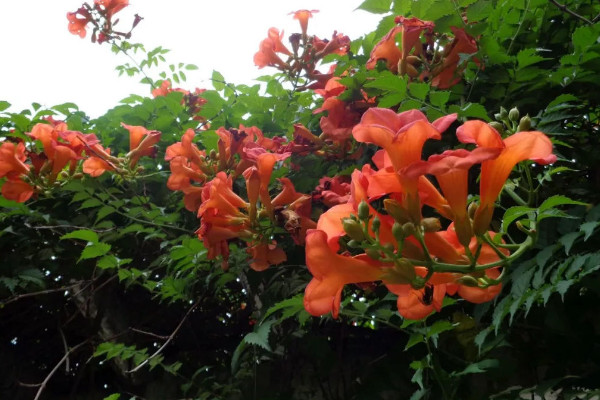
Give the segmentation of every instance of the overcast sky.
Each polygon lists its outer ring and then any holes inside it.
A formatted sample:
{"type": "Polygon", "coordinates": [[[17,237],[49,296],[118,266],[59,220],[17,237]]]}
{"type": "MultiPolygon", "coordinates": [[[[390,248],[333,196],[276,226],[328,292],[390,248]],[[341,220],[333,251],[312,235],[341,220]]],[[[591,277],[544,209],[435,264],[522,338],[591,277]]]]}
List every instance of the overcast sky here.
{"type": "MultiPolygon", "coordinates": [[[[259,42],[266,37],[270,26],[285,30],[286,34],[299,31],[298,22],[288,13],[300,9],[316,9],[320,10],[309,23],[309,33],[328,39],[335,29],[354,39],[375,29],[380,17],[360,11],[354,11],[363,0],[219,0],[173,0],[169,2],[154,0],[130,0],[130,6],[117,14],[121,21],[117,27],[127,31],[135,13],[145,18],[134,31],[131,41],[143,43],[148,51],[160,45],[172,51],[166,56],[169,63],[183,62],[197,65],[200,70],[187,72],[188,81],[180,86],[192,90],[196,87],[212,87],[208,79],[214,69],[222,73],[229,82],[250,84],[253,78],[274,71],[268,68],[259,71],[253,64],[253,55],[258,49],[259,42]]],[[[148,87],[138,83],[139,78],[119,77],[114,67],[128,61],[124,56],[115,56],[107,44],[100,45],[91,43],[89,37],[82,39],[68,32],[66,14],[80,7],[82,0],[24,0],[14,1],[0,0],[0,41],[2,50],[0,98],[13,104],[11,111],[19,111],[34,102],[49,106],[72,101],[93,117],[100,115],[131,93],[149,95],[148,87]]]]}

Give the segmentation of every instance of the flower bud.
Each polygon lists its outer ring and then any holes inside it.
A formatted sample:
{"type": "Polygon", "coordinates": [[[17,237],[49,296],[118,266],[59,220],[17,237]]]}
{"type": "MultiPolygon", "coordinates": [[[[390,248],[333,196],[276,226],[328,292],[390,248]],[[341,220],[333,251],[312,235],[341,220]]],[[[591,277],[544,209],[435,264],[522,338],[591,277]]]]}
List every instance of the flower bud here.
{"type": "Polygon", "coordinates": [[[531,128],[531,120],[529,116],[530,115],[523,116],[520,120],[517,131],[519,132],[524,131],[529,131],[531,128]]]}
{"type": "Polygon", "coordinates": [[[358,210],[358,218],[362,220],[366,220],[369,218],[370,212],[369,206],[367,202],[363,200],[359,203],[358,210]]]}
{"type": "Polygon", "coordinates": [[[381,223],[380,219],[376,216],[373,220],[371,229],[372,227],[373,232],[377,233],[379,230],[381,223]]]}
{"type": "Polygon", "coordinates": [[[479,287],[479,284],[477,280],[473,277],[469,275],[464,275],[456,280],[456,283],[469,287],[479,287]]]}
{"type": "Polygon", "coordinates": [[[495,129],[498,133],[503,134],[504,132],[504,124],[500,122],[497,121],[493,121],[489,123],[490,126],[495,129]]]}
{"type": "Polygon", "coordinates": [[[383,245],[385,246],[384,247],[386,251],[391,252],[393,253],[395,249],[394,245],[391,243],[387,243],[383,245]]]}
{"type": "Polygon", "coordinates": [[[367,255],[368,256],[374,260],[379,260],[381,257],[381,255],[377,249],[372,247],[370,247],[366,249],[365,252],[367,255]]]}
{"type": "Polygon", "coordinates": [[[385,199],[383,202],[384,208],[388,214],[392,216],[395,220],[401,223],[405,223],[409,221],[408,215],[406,211],[398,201],[391,199],[385,199]]]}
{"type": "Polygon", "coordinates": [[[519,120],[519,116],[520,116],[519,110],[515,107],[509,111],[509,112],[508,116],[511,121],[515,121],[515,122],[519,120]]]}
{"type": "Polygon", "coordinates": [[[343,228],[347,235],[352,239],[358,242],[362,242],[365,238],[363,230],[359,222],[356,221],[349,218],[345,218],[342,223],[343,224],[343,228]]]}
{"type": "Polygon", "coordinates": [[[439,219],[437,218],[424,218],[421,222],[421,224],[425,232],[437,232],[441,230],[441,223],[439,219]]]}
{"type": "Polygon", "coordinates": [[[500,119],[503,119],[507,117],[508,116],[508,112],[507,111],[504,107],[500,107],[500,111],[499,116],[500,114],[500,119]]]}
{"type": "Polygon", "coordinates": [[[502,119],[502,115],[500,113],[496,113],[495,115],[494,113],[494,117],[497,121],[501,121],[502,119]]]}
{"type": "Polygon", "coordinates": [[[405,234],[403,228],[403,227],[400,223],[396,222],[395,221],[392,227],[392,233],[394,237],[398,242],[402,242],[404,240],[405,234]]]}
{"type": "Polygon", "coordinates": [[[476,212],[478,208],[478,204],[474,202],[473,202],[469,204],[467,211],[468,215],[470,219],[474,219],[475,215],[476,212]]]}
{"type": "Polygon", "coordinates": [[[408,260],[404,259],[401,259],[396,261],[394,266],[387,269],[381,277],[382,280],[387,284],[409,284],[413,282],[416,276],[415,270],[412,264],[408,260]]]}
{"type": "Polygon", "coordinates": [[[413,223],[409,222],[404,224],[403,223],[402,229],[404,233],[405,237],[412,235],[415,233],[416,229],[413,223]]]}
{"type": "Polygon", "coordinates": [[[212,148],[209,154],[210,159],[212,160],[216,160],[217,158],[217,152],[213,149],[212,148]]]}
{"type": "Polygon", "coordinates": [[[349,240],[347,244],[347,247],[354,248],[361,248],[360,243],[354,240],[349,240]]]}

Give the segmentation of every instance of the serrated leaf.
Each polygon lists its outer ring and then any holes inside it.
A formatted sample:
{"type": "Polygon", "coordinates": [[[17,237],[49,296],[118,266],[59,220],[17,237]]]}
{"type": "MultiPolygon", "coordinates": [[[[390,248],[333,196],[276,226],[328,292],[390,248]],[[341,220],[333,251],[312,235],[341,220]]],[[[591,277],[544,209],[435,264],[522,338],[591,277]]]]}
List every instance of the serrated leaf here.
{"type": "Polygon", "coordinates": [[[560,205],[587,205],[589,204],[579,201],[573,200],[566,196],[560,195],[554,195],[543,202],[538,209],[540,213],[560,205]]]}
{"type": "Polygon", "coordinates": [[[564,246],[566,255],[569,255],[570,250],[574,242],[582,233],[583,232],[570,232],[570,233],[563,235],[558,241],[564,246]]]}
{"type": "Polygon", "coordinates": [[[593,233],[595,229],[599,224],[600,226],[600,222],[596,221],[590,221],[592,222],[587,222],[582,224],[580,227],[580,231],[585,233],[584,238],[584,242],[588,240],[588,239],[593,233]]]}
{"type": "Polygon", "coordinates": [[[435,322],[432,326],[428,328],[426,336],[429,338],[440,334],[440,333],[454,329],[455,326],[456,325],[448,321],[440,320],[435,322]]]}
{"type": "Polygon", "coordinates": [[[219,91],[223,90],[226,86],[225,79],[222,74],[215,70],[213,70],[212,75],[211,77],[213,86],[215,90],[219,91]]]}
{"type": "Polygon", "coordinates": [[[555,248],[555,246],[548,246],[541,250],[535,257],[537,265],[540,267],[544,267],[549,259],[551,258],[554,252],[555,248]]]}
{"type": "Polygon", "coordinates": [[[414,82],[409,84],[408,89],[410,94],[420,100],[425,100],[430,89],[429,84],[425,83],[420,83],[414,82]]]}
{"type": "Polygon", "coordinates": [[[414,333],[412,334],[411,334],[407,343],[405,347],[405,351],[416,345],[416,344],[424,342],[425,340],[423,335],[419,333],[414,333]]]}
{"type": "Polygon", "coordinates": [[[437,107],[443,108],[446,104],[448,101],[450,96],[450,92],[448,91],[434,91],[429,93],[429,96],[431,104],[437,107]]]}
{"type": "Polygon", "coordinates": [[[100,243],[94,243],[90,245],[86,246],[82,252],[78,262],[82,260],[87,259],[96,258],[105,255],[111,249],[111,245],[102,242],[100,243]]]}
{"type": "Polygon", "coordinates": [[[480,373],[487,372],[488,369],[494,368],[499,366],[499,361],[496,359],[486,359],[475,363],[470,364],[463,370],[457,373],[451,374],[454,376],[460,376],[470,374],[480,373]]]}
{"type": "Polygon", "coordinates": [[[90,198],[82,203],[78,210],[80,210],[95,207],[102,205],[102,202],[99,200],[95,198],[90,198]]]}
{"type": "Polygon", "coordinates": [[[558,282],[555,286],[556,286],[556,290],[561,296],[561,300],[564,301],[564,296],[568,290],[575,282],[574,280],[566,280],[558,282]]]}
{"type": "Polygon", "coordinates": [[[78,239],[93,243],[97,243],[99,239],[97,233],[93,231],[89,230],[75,230],[60,237],[60,240],[69,239],[78,239]]]}
{"type": "Polygon", "coordinates": [[[391,0],[365,0],[356,8],[372,13],[381,14],[389,12],[391,8],[391,0]]]}
{"type": "Polygon", "coordinates": [[[270,331],[272,326],[275,322],[275,320],[264,321],[264,322],[260,324],[255,332],[248,333],[243,339],[246,343],[255,345],[261,347],[268,351],[272,351],[268,341],[270,331]]]}
{"type": "Polygon", "coordinates": [[[526,67],[548,59],[537,54],[538,49],[532,48],[524,49],[520,51],[517,55],[517,64],[519,69],[527,68],[526,67]]]}
{"type": "Polygon", "coordinates": [[[104,218],[109,215],[115,212],[116,210],[114,207],[110,206],[104,206],[98,210],[96,217],[95,224],[96,224],[104,218]]]}
{"type": "Polygon", "coordinates": [[[530,207],[522,206],[515,206],[509,208],[505,213],[502,220],[502,231],[507,233],[508,226],[514,221],[531,212],[535,211],[535,209],[530,207]]]}
{"type": "Polygon", "coordinates": [[[266,319],[274,313],[280,310],[284,310],[290,308],[297,310],[303,309],[304,305],[303,304],[304,294],[299,294],[295,296],[277,303],[268,309],[263,319],[266,319]]]}

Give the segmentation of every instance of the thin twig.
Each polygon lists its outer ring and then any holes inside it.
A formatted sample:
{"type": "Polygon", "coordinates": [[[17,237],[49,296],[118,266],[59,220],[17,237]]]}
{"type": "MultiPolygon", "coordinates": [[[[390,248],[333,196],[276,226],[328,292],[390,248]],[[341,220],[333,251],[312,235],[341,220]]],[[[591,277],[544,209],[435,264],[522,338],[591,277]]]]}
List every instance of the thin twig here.
{"type": "Polygon", "coordinates": [[[88,227],[83,226],[67,225],[59,225],[37,226],[31,225],[25,221],[24,225],[29,228],[40,230],[41,229],[48,229],[53,230],[59,228],[72,228],[76,229],[89,230],[100,233],[106,232],[117,229],[116,228],[96,229],[95,229],[88,227]]]}
{"type": "Polygon", "coordinates": [[[574,16],[574,17],[583,21],[590,25],[593,25],[595,21],[599,18],[600,18],[600,14],[592,21],[584,17],[569,9],[566,5],[558,3],[558,1],[554,0],[550,0],[550,2],[560,9],[562,11],[574,16]]]}
{"type": "MultiPolygon", "coordinates": [[[[65,356],[66,354],[67,356],[69,351],[67,342],[63,331],[59,325],[58,329],[61,337],[65,352],[65,356]]],[[[70,368],[70,364],[68,356],[65,361],[65,373],[69,374],[70,368]]]]}
{"type": "Polygon", "coordinates": [[[134,332],[142,334],[156,338],[161,340],[165,340],[168,339],[168,336],[159,335],[154,333],[141,330],[136,328],[130,327],[129,329],[134,332]]]}
{"type": "Polygon", "coordinates": [[[39,400],[40,397],[47,384],[51,378],[65,361],[68,360],[69,355],[84,345],[88,343],[90,339],[88,339],[83,342],[73,347],[69,350],[66,353],[63,357],[55,366],[46,377],[42,383],[41,383],[39,388],[34,399],[35,400],[39,400]]]}
{"type": "Polygon", "coordinates": [[[183,318],[172,333],[169,336],[165,342],[157,351],[147,358],[140,364],[136,367],[126,372],[129,373],[133,373],[137,371],[147,364],[149,361],[161,353],[175,337],[191,313],[199,304],[202,299],[202,297],[196,301],[190,308],[186,313],[183,318]]]}
{"type": "Polygon", "coordinates": [[[67,290],[74,288],[84,281],[78,281],[77,283],[67,286],[59,288],[51,289],[35,292],[27,293],[19,295],[9,298],[5,301],[0,301],[0,307],[6,306],[6,305],[17,301],[24,298],[33,297],[40,295],[50,294],[67,290]]]}

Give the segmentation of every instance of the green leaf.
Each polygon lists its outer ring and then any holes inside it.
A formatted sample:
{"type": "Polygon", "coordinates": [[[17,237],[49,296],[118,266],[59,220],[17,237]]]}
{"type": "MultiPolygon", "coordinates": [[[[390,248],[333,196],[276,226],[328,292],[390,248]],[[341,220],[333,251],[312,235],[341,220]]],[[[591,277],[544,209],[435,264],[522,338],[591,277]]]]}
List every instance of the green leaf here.
{"type": "Polygon", "coordinates": [[[78,239],[93,243],[97,243],[99,239],[97,233],[93,231],[89,230],[75,230],[60,237],[60,240],[69,239],[78,239]]]}
{"type": "Polygon", "coordinates": [[[381,14],[389,12],[391,8],[391,0],[366,0],[362,3],[356,8],[372,13],[381,14]]]}
{"type": "Polygon", "coordinates": [[[12,104],[6,101],[0,101],[0,111],[3,111],[7,109],[8,109],[11,105],[12,104]]]}
{"type": "Polygon", "coordinates": [[[593,233],[596,227],[600,226],[600,222],[596,221],[592,221],[584,223],[580,226],[580,231],[585,233],[584,240],[584,242],[588,240],[588,239],[593,233]]]}
{"type": "Polygon", "coordinates": [[[504,232],[507,232],[508,226],[514,221],[522,217],[523,216],[535,211],[535,209],[530,207],[522,206],[515,206],[508,209],[505,213],[502,220],[502,226],[501,230],[504,232]]]}
{"type": "Polygon", "coordinates": [[[476,363],[469,364],[465,369],[457,373],[452,373],[452,376],[460,376],[469,374],[482,373],[492,368],[495,368],[499,366],[499,361],[496,359],[486,359],[480,361],[476,363]]]}
{"type": "Polygon", "coordinates": [[[448,91],[434,91],[429,93],[429,96],[431,104],[437,107],[443,108],[446,104],[448,101],[450,97],[450,92],[448,91]]]}
{"type": "Polygon", "coordinates": [[[248,333],[243,339],[246,343],[255,345],[264,348],[265,350],[272,351],[268,341],[269,334],[272,326],[276,321],[274,320],[270,320],[264,322],[259,325],[255,332],[248,333]]]}
{"type": "Polygon", "coordinates": [[[548,59],[537,54],[538,49],[532,48],[524,49],[520,51],[517,55],[517,61],[518,69],[522,69],[526,67],[548,59]]]}
{"type": "Polygon", "coordinates": [[[397,75],[392,74],[387,71],[385,71],[378,77],[372,81],[368,81],[364,86],[368,88],[373,88],[380,89],[403,94],[406,93],[406,81],[401,77],[397,75]]]}
{"type": "Polygon", "coordinates": [[[90,198],[82,203],[82,204],[79,208],[79,210],[95,207],[102,205],[102,202],[99,200],[95,198],[90,198]]]}
{"type": "Polygon", "coordinates": [[[86,259],[96,258],[105,255],[111,249],[111,245],[102,242],[100,243],[94,243],[84,248],[78,261],[86,259]]]}
{"type": "Polygon", "coordinates": [[[556,284],[556,289],[557,291],[561,296],[562,301],[564,301],[564,296],[570,287],[571,286],[575,283],[575,280],[563,280],[565,281],[561,281],[556,284]]]}
{"type": "Polygon", "coordinates": [[[110,206],[104,206],[98,210],[96,218],[95,223],[96,224],[104,218],[109,215],[115,212],[116,210],[114,207],[110,206]]]}
{"type": "Polygon", "coordinates": [[[426,336],[428,338],[439,335],[440,333],[454,329],[456,325],[451,323],[451,322],[443,320],[440,320],[435,322],[432,326],[428,328],[426,336]]]}
{"type": "Polygon", "coordinates": [[[213,70],[211,80],[212,78],[212,83],[215,90],[219,91],[223,90],[226,86],[225,78],[224,78],[222,74],[215,70],[213,70]]]}
{"type": "Polygon", "coordinates": [[[425,100],[429,91],[429,84],[425,83],[420,83],[414,82],[410,84],[409,84],[408,88],[410,94],[420,100],[425,100]]]}
{"type": "Polygon", "coordinates": [[[565,252],[568,256],[570,251],[570,250],[574,242],[574,241],[583,233],[579,231],[577,232],[571,232],[564,235],[558,240],[565,248],[565,252]]]}
{"type": "Polygon", "coordinates": [[[118,400],[120,398],[120,394],[118,393],[114,393],[109,396],[104,398],[103,400],[118,400]]]}
{"type": "Polygon", "coordinates": [[[586,203],[570,199],[569,197],[561,195],[556,195],[547,199],[542,203],[538,209],[540,213],[560,205],[589,205],[586,203]]]}
{"type": "Polygon", "coordinates": [[[405,351],[416,345],[416,344],[424,342],[425,340],[423,335],[419,333],[413,333],[409,338],[409,339],[405,347],[405,351]]]}
{"type": "MultiPolygon", "coordinates": [[[[288,311],[290,309],[294,310],[294,314],[300,311],[305,308],[303,304],[304,295],[302,293],[290,298],[277,303],[273,306],[269,308],[265,315],[263,319],[266,319],[274,313],[280,310],[288,311]]],[[[281,317],[280,321],[283,319],[281,317]]]]}
{"type": "Polygon", "coordinates": [[[484,106],[480,104],[476,103],[467,103],[466,105],[459,109],[458,113],[460,117],[466,117],[479,118],[486,121],[491,121],[484,106]]]}

